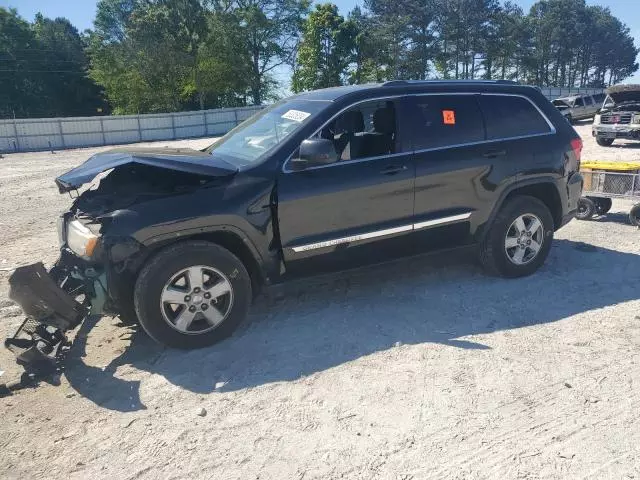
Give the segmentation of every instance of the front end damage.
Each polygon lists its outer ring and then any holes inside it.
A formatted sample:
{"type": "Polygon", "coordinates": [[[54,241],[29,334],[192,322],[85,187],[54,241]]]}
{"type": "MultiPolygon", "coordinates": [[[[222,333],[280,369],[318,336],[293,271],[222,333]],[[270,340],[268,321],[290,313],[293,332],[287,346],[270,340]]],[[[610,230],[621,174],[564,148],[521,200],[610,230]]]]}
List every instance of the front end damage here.
{"type": "Polygon", "coordinates": [[[77,189],[103,172],[110,171],[76,197],[70,209],[59,220],[60,258],[48,271],[41,262],[17,268],[9,278],[9,297],[21,307],[26,318],[15,333],[4,341],[5,346],[15,354],[18,363],[24,367],[25,373],[20,380],[0,387],[0,396],[46,378],[60,369],[60,361],[70,346],[67,335],[90,316],[111,315],[134,316],[132,297],[134,273],[149,252],[134,238],[136,230],[144,226],[139,217],[150,218],[150,214],[142,214],[135,209],[141,206],[162,203],[152,211],[165,211],[180,197],[187,197],[200,190],[219,184],[236,172],[214,165],[202,165],[202,154],[190,152],[137,152],[133,155],[117,151],[94,156],[88,162],[56,179],[61,193],[77,189]]]}
{"type": "Polygon", "coordinates": [[[619,139],[633,140],[640,141],[640,85],[618,85],[608,89],[604,105],[595,116],[592,128],[592,136],[596,138],[600,141],[607,142],[609,146],[614,140],[619,139]]]}

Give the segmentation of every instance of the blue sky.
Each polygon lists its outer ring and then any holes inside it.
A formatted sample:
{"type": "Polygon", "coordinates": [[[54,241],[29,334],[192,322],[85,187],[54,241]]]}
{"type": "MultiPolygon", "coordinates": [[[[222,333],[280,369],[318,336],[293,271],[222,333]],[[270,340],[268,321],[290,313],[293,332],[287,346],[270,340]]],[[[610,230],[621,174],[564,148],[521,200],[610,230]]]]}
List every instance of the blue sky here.
{"type": "MultiPolygon", "coordinates": [[[[31,21],[38,11],[49,17],[66,17],[80,30],[91,28],[95,13],[97,0],[0,0],[0,6],[16,8],[21,16],[31,21]]],[[[640,47],[640,0],[587,0],[587,4],[608,6],[615,15],[628,25],[635,39],[636,45],[640,47]]],[[[333,0],[333,3],[337,4],[344,15],[355,6],[364,4],[364,0],[333,0]]],[[[526,12],[536,0],[515,0],[526,12]]],[[[631,80],[640,82],[640,72],[631,80]]]]}

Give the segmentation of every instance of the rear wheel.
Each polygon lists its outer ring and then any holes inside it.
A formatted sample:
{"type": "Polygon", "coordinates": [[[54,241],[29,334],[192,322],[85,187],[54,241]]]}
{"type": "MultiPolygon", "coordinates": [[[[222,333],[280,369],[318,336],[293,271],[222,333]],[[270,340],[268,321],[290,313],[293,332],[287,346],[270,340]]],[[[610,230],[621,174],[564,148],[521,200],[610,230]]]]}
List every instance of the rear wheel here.
{"type": "Polygon", "coordinates": [[[614,143],[614,139],[610,138],[608,138],[596,137],[596,141],[598,145],[607,147],[610,146],[614,143]]]}
{"type": "Polygon", "coordinates": [[[545,204],[536,198],[528,196],[517,196],[510,200],[501,209],[480,245],[480,261],[489,272],[511,278],[520,277],[532,274],[544,263],[550,250],[554,231],[553,217],[545,204]]]}
{"type": "Polygon", "coordinates": [[[251,283],[249,275],[241,261],[226,249],[208,242],[197,241],[178,244],[167,248],[154,257],[143,269],[135,285],[134,297],[137,316],[142,327],[155,341],[177,348],[190,349],[208,346],[229,336],[246,316],[251,300],[251,283]]]}
{"type": "Polygon", "coordinates": [[[587,220],[591,218],[595,214],[596,208],[595,204],[590,198],[586,197],[581,197],[578,201],[577,209],[576,218],[580,220],[587,220]]]}
{"type": "Polygon", "coordinates": [[[640,204],[635,204],[632,208],[629,215],[629,218],[632,225],[640,227],[640,204]]]}

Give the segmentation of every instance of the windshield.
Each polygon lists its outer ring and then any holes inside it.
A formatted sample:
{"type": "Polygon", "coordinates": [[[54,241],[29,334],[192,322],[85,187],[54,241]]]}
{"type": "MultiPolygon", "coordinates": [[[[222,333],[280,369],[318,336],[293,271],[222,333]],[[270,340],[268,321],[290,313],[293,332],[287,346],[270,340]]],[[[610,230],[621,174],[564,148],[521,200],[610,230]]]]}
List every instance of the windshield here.
{"type": "Polygon", "coordinates": [[[206,152],[222,156],[227,161],[237,166],[246,166],[259,161],[263,156],[304,125],[316,114],[328,106],[331,102],[298,100],[284,100],[264,109],[236,127],[216,142],[206,149],[206,152]]]}
{"type": "Polygon", "coordinates": [[[560,109],[570,108],[569,105],[562,100],[559,100],[557,99],[552,101],[553,105],[560,109]]]}

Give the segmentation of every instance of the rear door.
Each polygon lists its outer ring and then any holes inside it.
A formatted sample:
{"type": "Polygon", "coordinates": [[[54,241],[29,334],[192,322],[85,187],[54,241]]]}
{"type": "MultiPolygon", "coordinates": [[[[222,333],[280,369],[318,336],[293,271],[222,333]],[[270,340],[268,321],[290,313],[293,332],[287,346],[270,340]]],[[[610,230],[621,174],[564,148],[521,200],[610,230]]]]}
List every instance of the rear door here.
{"type": "Polygon", "coordinates": [[[494,164],[494,168],[498,168],[504,173],[495,176],[501,180],[495,184],[496,191],[500,191],[515,180],[525,180],[529,178],[548,174],[550,166],[555,164],[558,171],[562,169],[562,155],[555,158],[556,152],[553,147],[558,141],[550,141],[548,137],[555,134],[555,127],[532,101],[525,96],[501,94],[488,94],[480,96],[479,100],[486,123],[487,141],[486,147],[506,151],[503,160],[494,164]]]}
{"type": "Polygon", "coordinates": [[[407,97],[408,110],[412,113],[414,159],[416,167],[415,210],[415,236],[419,244],[432,248],[452,247],[470,242],[472,227],[479,215],[483,215],[492,200],[496,186],[510,169],[505,146],[499,143],[487,144],[482,114],[478,103],[479,94],[439,94],[407,97]]]}
{"type": "Polygon", "coordinates": [[[339,161],[325,166],[311,168],[301,171],[290,171],[286,165],[278,179],[277,190],[279,231],[287,274],[293,275],[340,269],[355,265],[377,261],[402,251],[394,242],[412,230],[413,205],[415,172],[406,140],[398,129],[399,106],[396,99],[382,99],[358,103],[341,113],[347,121],[337,115],[315,134],[333,138],[339,161]]]}
{"type": "Polygon", "coordinates": [[[584,98],[585,108],[585,115],[594,116],[598,107],[596,106],[594,101],[592,97],[588,95],[586,95],[582,98],[584,98]]]}

